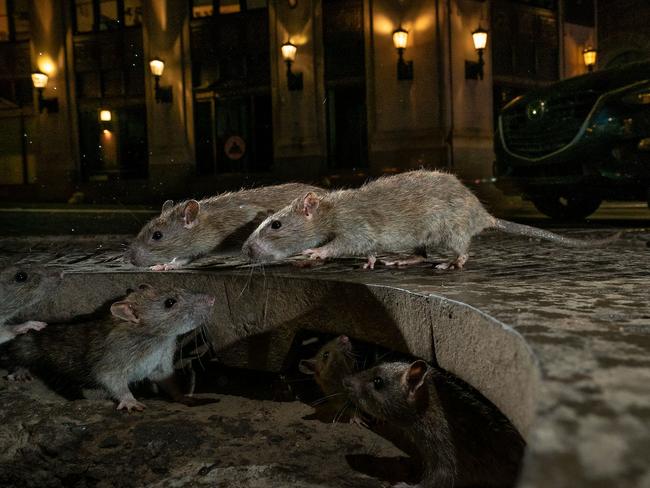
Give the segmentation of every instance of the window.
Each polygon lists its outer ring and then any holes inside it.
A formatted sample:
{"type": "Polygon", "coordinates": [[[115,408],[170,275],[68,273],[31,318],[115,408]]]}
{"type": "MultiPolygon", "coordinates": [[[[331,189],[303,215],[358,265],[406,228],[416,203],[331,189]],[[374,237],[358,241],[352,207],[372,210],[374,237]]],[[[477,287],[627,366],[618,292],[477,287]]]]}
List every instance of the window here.
{"type": "Polygon", "coordinates": [[[11,0],[0,0],[0,42],[5,41],[23,41],[30,39],[29,4],[26,0],[9,1],[11,0]]]}
{"type": "Polygon", "coordinates": [[[193,18],[212,17],[216,11],[220,15],[234,14],[267,7],[267,0],[191,0],[191,10],[193,18]]]}
{"type": "Polygon", "coordinates": [[[142,0],[75,0],[74,14],[75,24],[75,30],[77,34],[87,33],[95,31],[104,31],[117,30],[126,27],[131,27],[140,26],[142,22],[142,0]]]}
{"type": "Polygon", "coordinates": [[[191,40],[193,79],[195,98],[194,106],[197,171],[201,173],[257,173],[269,170],[272,159],[272,124],[268,14],[265,1],[222,0],[218,2],[195,0],[191,3],[194,20],[191,25],[191,40]]]}
{"type": "Polygon", "coordinates": [[[83,177],[88,180],[105,180],[113,178],[140,178],[146,176],[148,157],[147,148],[145,90],[145,65],[141,24],[142,20],[142,0],[76,0],[74,7],[76,34],[73,39],[73,52],[79,115],[80,156],[83,177]],[[104,109],[112,113],[111,121],[103,122],[99,120],[99,112],[104,109]]]}

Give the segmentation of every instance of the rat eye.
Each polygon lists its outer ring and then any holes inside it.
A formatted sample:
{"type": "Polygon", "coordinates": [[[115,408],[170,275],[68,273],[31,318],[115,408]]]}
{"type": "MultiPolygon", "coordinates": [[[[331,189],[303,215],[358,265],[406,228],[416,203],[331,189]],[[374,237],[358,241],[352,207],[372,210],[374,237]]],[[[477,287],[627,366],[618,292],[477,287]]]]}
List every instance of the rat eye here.
{"type": "Polygon", "coordinates": [[[172,298],[169,298],[165,300],[164,304],[166,308],[171,308],[176,302],[176,300],[172,298]]]}
{"type": "Polygon", "coordinates": [[[322,355],[323,360],[327,360],[329,356],[329,352],[325,351],[322,355]]]}
{"type": "Polygon", "coordinates": [[[384,382],[382,378],[378,377],[375,377],[373,380],[373,385],[376,390],[380,390],[384,386],[384,382]]]}
{"type": "Polygon", "coordinates": [[[14,278],[16,282],[21,283],[26,281],[28,276],[27,277],[27,273],[21,271],[17,273],[16,274],[14,278]]]}
{"type": "Polygon", "coordinates": [[[152,235],[152,239],[154,240],[158,240],[162,239],[163,235],[160,231],[155,231],[152,235]]]}
{"type": "Polygon", "coordinates": [[[271,222],[271,228],[275,230],[281,228],[282,224],[279,220],[275,220],[271,222]]]}

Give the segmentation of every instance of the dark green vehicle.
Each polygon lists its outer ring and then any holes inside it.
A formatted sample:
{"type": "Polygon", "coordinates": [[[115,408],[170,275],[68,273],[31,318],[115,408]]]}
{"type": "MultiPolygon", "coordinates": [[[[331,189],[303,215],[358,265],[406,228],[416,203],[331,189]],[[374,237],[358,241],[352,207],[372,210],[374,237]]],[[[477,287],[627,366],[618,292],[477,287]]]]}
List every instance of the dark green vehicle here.
{"type": "Polygon", "coordinates": [[[496,161],[494,170],[498,187],[507,194],[521,194],[530,199],[542,213],[557,219],[582,219],[596,211],[603,199],[649,199],[650,177],[650,62],[643,62],[588,74],[565,80],[516,98],[503,108],[499,117],[495,140],[496,161]]]}

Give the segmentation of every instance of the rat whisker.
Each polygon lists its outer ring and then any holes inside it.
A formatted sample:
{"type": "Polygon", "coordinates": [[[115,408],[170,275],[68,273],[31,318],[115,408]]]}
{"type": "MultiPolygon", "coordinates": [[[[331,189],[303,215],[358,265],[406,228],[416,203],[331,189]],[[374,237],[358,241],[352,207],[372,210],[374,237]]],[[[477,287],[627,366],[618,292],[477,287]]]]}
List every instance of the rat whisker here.
{"type": "Polygon", "coordinates": [[[325,402],[329,399],[333,397],[339,396],[345,394],[342,392],[339,392],[324,396],[318,399],[313,401],[310,405],[312,406],[316,406],[321,404],[325,402]]]}

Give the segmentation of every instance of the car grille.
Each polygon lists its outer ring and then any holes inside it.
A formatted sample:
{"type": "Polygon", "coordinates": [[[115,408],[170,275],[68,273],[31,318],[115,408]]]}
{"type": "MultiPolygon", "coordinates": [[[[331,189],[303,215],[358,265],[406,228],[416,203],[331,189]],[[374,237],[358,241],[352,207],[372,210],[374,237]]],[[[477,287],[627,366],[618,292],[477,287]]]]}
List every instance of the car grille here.
{"type": "Polygon", "coordinates": [[[534,100],[528,103],[521,103],[510,109],[504,111],[501,116],[501,125],[505,144],[508,150],[517,155],[530,158],[539,158],[550,154],[563,148],[569,144],[578,133],[584,121],[598,98],[599,94],[592,91],[588,91],[571,95],[544,99],[540,97],[539,101],[544,101],[545,107],[543,115],[532,121],[528,115],[528,107],[534,100]]]}

